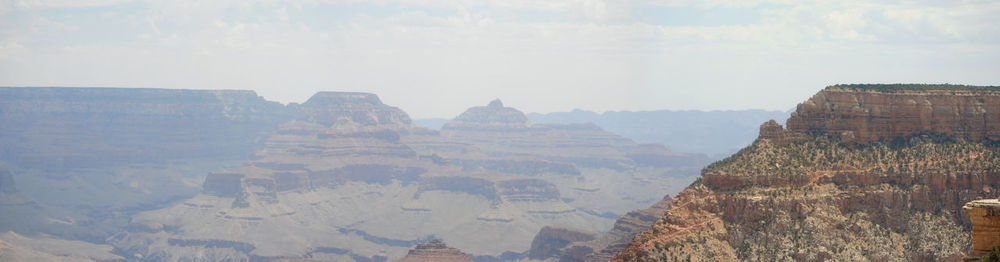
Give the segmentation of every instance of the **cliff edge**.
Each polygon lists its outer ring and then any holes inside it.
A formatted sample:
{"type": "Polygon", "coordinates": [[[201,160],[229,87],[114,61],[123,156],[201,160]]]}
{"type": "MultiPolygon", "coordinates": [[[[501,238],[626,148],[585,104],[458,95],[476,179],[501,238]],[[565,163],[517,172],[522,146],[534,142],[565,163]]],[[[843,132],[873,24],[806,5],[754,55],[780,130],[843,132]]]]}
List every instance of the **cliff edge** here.
{"type": "Polygon", "coordinates": [[[787,130],[775,122],[761,124],[759,139],[733,156],[710,165],[702,171],[702,178],[677,195],[662,217],[633,240],[613,261],[728,261],[751,260],[787,261],[945,261],[960,259],[969,246],[970,220],[962,214],[962,206],[970,200],[997,197],[1000,186],[1000,146],[994,142],[1000,128],[1000,88],[945,85],[840,85],[826,88],[799,106],[788,121],[787,130]]]}

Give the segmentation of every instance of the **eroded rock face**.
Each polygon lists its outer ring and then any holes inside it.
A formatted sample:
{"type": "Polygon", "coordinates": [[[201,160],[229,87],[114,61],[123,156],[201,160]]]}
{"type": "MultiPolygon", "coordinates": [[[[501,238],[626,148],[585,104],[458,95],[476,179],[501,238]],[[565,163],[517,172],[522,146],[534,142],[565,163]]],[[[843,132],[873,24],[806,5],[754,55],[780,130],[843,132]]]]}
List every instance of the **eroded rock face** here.
{"type": "Polygon", "coordinates": [[[438,239],[433,239],[427,242],[419,244],[414,248],[410,250],[406,256],[395,262],[472,262],[473,260],[463,252],[457,249],[448,247],[444,242],[438,239]]]}
{"type": "Polygon", "coordinates": [[[547,227],[542,228],[533,240],[531,249],[529,251],[528,258],[538,260],[552,258],[558,258],[562,256],[566,256],[568,261],[575,254],[568,252],[564,252],[560,249],[567,247],[570,243],[590,241],[595,239],[596,235],[595,233],[577,229],[545,226],[547,227]]]}
{"type": "Polygon", "coordinates": [[[605,262],[610,260],[620,251],[628,245],[635,235],[646,229],[662,216],[673,201],[669,195],[648,208],[631,211],[617,219],[611,230],[599,235],[594,235],[588,231],[560,228],[543,228],[536,236],[532,243],[532,248],[529,252],[529,258],[540,260],[576,261],[599,262],[605,262]]]}
{"type": "Polygon", "coordinates": [[[681,192],[659,220],[639,235],[613,261],[737,261],[741,260],[802,261],[838,260],[845,261],[940,261],[960,258],[969,245],[969,219],[962,215],[962,205],[973,199],[996,198],[1000,187],[1000,148],[987,141],[1000,127],[983,121],[999,113],[996,102],[983,104],[978,101],[998,101],[1000,94],[989,88],[972,88],[967,90],[863,89],[832,87],[824,90],[802,105],[788,122],[789,129],[785,130],[775,123],[761,125],[761,136],[754,144],[731,157],[713,164],[703,170],[703,179],[681,192]],[[950,136],[924,135],[926,131],[950,136]],[[966,122],[978,117],[979,123],[966,122]]]}
{"type": "Polygon", "coordinates": [[[972,244],[967,257],[977,259],[987,254],[995,247],[1000,247],[1000,202],[996,199],[984,199],[969,202],[964,205],[963,209],[969,216],[972,228],[971,240],[972,244]]]}
{"type": "Polygon", "coordinates": [[[481,129],[516,128],[525,127],[528,123],[527,117],[520,111],[516,109],[504,106],[500,100],[496,99],[486,106],[474,107],[470,108],[450,122],[446,124],[446,128],[451,129],[481,129]]]}
{"type": "Polygon", "coordinates": [[[879,85],[846,85],[840,86],[828,87],[800,105],[787,122],[788,129],[793,132],[804,133],[816,132],[840,138],[847,142],[855,142],[864,143],[928,132],[975,140],[1000,140],[1000,88],[977,88],[967,89],[955,86],[949,89],[937,90],[910,90],[913,88],[898,88],[885,91],[878,91],[879,85]]]}
{"type": "Polygon", "coordinates": [[[254,150],[257,140],[289,117],[283,105],[265,100],[251,91],[219,90],[191,90],[112,88],[86,88],[0,87],[0,141],[0,158],[15,166],[26,168],[66,168],[103,166],[127,163],[160,162],[180,159],[217,158],[221,156],[238,159],[245,157],[254,150]]]}
{"type": "MultiPolygon", "coordinates": [[[[210,257],[214,260],[244,260],[288,258],[319,258],[336,261],[351,260],[364,261],[403,257],[408,248],[433,236],[447,239],[463,250],[482,257],[499,257],[510,254],[515,258],[528,248],[533,233],[547,224],[565,224],[595,230],[606,226],[609,219],[580,211],[564,202],[557,186],[549,180],[493,170],[467,170],[455,157],[466,157],[503,161],[504,157],[490,157],[471,145],[446,139],[436,132],[411,126],[405,113],[382,103],[371,93],[319,93],[303,105],[295,107],[302,115],[282,125],[268,137],[245,165],[235,169],[212,173],[206,177],[202,194],[173,206],[136,215],[128,229],[108,240],[127,252],[164,260],[182,260],[210,257]]],[[[430,245],[409,253],[414,256],[434,258],[444,249],[430,245]]]]}
{"type": "Polygon", "coordinates": [[[362,125],[409,125],[411,121],[408,115],[400,109],[383,104],[375,94],[367,93],[341,92],[319,92],[299,107],[306,121],[318,123],[327,126],[333,125],[339,121],[348,121],[362,125]]]}

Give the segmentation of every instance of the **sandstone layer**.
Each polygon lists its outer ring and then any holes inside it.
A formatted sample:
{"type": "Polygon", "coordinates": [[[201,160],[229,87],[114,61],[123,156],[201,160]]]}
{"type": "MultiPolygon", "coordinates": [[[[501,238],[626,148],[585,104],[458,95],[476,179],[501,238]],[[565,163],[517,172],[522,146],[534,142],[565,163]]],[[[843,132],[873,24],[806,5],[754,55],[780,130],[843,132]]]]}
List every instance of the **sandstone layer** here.
{"type": "Polygon", "coordinates": [[[928,86],[840,86],[827,88],[799,107],[789,120],[789,130],[773,122],[761,125],[761,137],[752,145],[731,156],[704,169],[700,180],[677,195],[663,216],[648,229],[638,235],[613,261],[726,261],[749,260],[788,261],[938,261],[959,259],[969,247],[970,220],[962,214],[962,206],[970,200],[997,197],[1000,186],[1000,150],[990,137],[1000,131],[993,117],[1000,113],[1000,95],[994,87],[928,86]]]}
{"type": "Polygon", "coordinates": [[[969,202],[964,205],[963,209],[969,216],[972,228],[971,235],[972,246],[967,257],[975,259],[983,256],[987,254],[996,247],[1000,247],[1000,202],[996,199],[983,199],[969,202]]]}
{"type": "Polygon", "coordinates": [[[918,85],[840,85],[827,88],[800,105],[787,121],[788,131],[800,133],[820,133],[839,138],[846,142],[857,142],[862,143],[903,137],[923,133],[936,133],[976,141],[987,140],[996,141],[1000,140],[1000,92],[997,88],[981,87],[918,85]]]}

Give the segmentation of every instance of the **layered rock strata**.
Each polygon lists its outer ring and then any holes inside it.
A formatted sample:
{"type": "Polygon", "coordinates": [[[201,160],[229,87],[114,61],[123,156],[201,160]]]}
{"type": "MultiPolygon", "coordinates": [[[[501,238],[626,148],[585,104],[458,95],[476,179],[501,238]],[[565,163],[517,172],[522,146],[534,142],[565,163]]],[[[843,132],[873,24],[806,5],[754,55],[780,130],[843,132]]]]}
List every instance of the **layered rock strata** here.
{"type": "Polygon", "coordinates": [[[549,180],[488,170],[470,171],[452,161],[454,156],[485,156],[476,147],[444,139],[432,131],[410,126],[409,117],[396,108],[383,104],[372,94],[324,92],[296,108],[303,115],[283,124],[266,139],[248,163],[237,169],[210,173],[204,181],[202,194],[172,207],[137,214],[128,230],[111,238],[117,247],[137,257],[177,260],[208,256],[218,260],[308,258],[339,261],[367,261],[402,257],[412,245],[436,236],[455,243],[457,247],[479,256],[498,257],[528,249],[529,238],[546,224],[567,224],[594,230],[606,227],[609,219],[580,211],[564,202],[559,188],[549,180]]]}
{"type": "Polygon", "coordinates": [[[532,242],[532,248],[528,253],[528,258],[537,261],[561,261],[570,262],[574,261],[603,262],[609,261],[620,251],[627,246],[634,236],[651,226],[669,207],[672,200],[668,195],[661,200],[648,208],[636,210],[628,213],[617,219],[612,229],[596,236],[584,230],[565,228],[543,228],[536,236],[532,242]]]}
{"type": "Polygon", "coordinates": [[[971,248],[965,261],[977,261],[983,256],[989,253],[995,248],[1000,247],[1000,202],[996,199],[985,199],[968,202],[964,205],[963,209],[969,216],[971,224],[971,241],[972,243],[971,248]]]}
{"type": "Polygon", "coordinates": [[[1000,148],[988,138],[1000,130],[990,119],[1000,112],[996,102],[1000,95],[995,87],[935,86],[839,86],[827,88],[799,107],[788,122],[789,130],[773,122],[761,126],[761,137],[752,145],[732,156],[703,169],[702,179],[681,192],[659,220],[635,238],[613,261],[726,261],[749,260],[796,261],[840,260],[849,261],[935,261],[959,259],[968,248],[970,221],[961,214],[962,206],[973,199],[996,198],[1000,187],[1000,148]]]}
{"type": "Polygon", "coordinates": [[[251,91],[223,90],[195,90],[111,88],[7,87],[0,87],[0,141],[0,158],[15,166],[26,168],[61,168],[94,167],[128,163],[149,162],[163,162],[179,159],[216,158],[222,156],[236,159],[244,158],[254,150],[257,140],[289,117],[283,105],[265,100],[251,91]]]}
{"type": "Polygon", "coordinates": [[[863,143],[909,136],[922,133],[934,133],[976,141],[988,140],[993,141],[1000,141],[1000,88],[944,85],[839,85],[829,87],[798,106],[787,122],[788,130],[797,133],[820,133],[838,138],[846,142],[856,142],[863,143]]]}
{"type": "Polygon", "coordinates": [[[413,249],[410,250],[406,256],[395,262],[472,262],[473,260],[464,253],[457,249],[448,247],[444,242],[438,239],[433,239],[427,242],[419,244],[413,249]]]}

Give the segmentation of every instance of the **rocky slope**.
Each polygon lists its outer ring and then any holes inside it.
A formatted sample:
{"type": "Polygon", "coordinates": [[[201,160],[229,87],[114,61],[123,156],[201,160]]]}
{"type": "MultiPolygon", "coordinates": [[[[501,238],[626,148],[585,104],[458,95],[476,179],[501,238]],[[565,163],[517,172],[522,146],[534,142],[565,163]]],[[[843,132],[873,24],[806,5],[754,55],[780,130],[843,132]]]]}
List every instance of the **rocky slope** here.
{"type": "Polygon", "coordinates": [[[611,230],[600,234],[578,229],[569,228],[547,227],[541,229],[532,242],[532,247],[528,254],[528,258],[524,261],[553,261],[570,262],[574,261],[603,262],[608,261],[629,244],[635,235],[650,227],[666,210],[672,201],[671,197],[668,196],[648,208],[632,211],[618,218],[611,230]]]}
{"type": "Polygon", "coordinates": [[[1000,148],[992,139],[1000,131],[994,119],[1000,112],[1000,87],[902,85],[848,85],[829,87],[801,105],[788,121],[788,130],[773,122],[762,124],[758,141],[731,157],[711,165],[703,171],[702,179],[681,192],[659,220],[635,238],[613,261],[725,261],[748,260],[790,261],[935,261],[957,259],[968,249],[969,220],[961,212],[962,204],[974,199],[997,198],[1000,185],[1000,148]]]}

